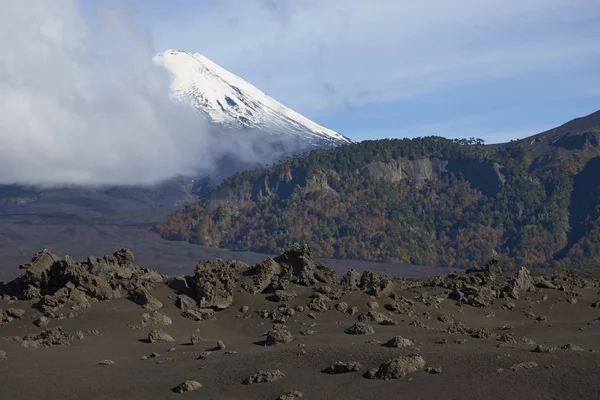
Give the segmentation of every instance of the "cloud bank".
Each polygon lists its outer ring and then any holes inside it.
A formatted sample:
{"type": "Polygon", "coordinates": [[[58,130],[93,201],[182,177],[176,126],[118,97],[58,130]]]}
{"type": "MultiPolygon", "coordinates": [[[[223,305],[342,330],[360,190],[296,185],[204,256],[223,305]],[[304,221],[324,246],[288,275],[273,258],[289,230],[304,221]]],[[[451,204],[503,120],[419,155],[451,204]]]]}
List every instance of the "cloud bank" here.
{"type": "Polygon", "coordinates": [[[22,0],[5,2],[0,13],[0,184],[89,185],[120,184],[151,184],[177,175],[211,174],[222,155],[248,162],[273,157],[243,135],[222,131],[216,132],[199,114],[172,101],[169,97],[171,78],[165,69],[153,63],[155,52],[148,34],[135,28],[129,9],[104,9],[92,19],[83,17],[81,3],[75,0],[22,0]]]}

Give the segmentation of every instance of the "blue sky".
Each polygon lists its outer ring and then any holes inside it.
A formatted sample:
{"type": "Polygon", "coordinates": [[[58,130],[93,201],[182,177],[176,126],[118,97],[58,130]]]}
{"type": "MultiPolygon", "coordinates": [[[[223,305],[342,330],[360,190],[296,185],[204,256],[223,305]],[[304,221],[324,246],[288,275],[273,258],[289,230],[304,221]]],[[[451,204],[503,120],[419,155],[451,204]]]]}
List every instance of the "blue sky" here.
{"type": "Polygon", "coordinates": [[[600,2],[593,0],[508,0],[501,2],[486,0],[425,0],[421,1],[379,0],[364,2],[345,0],[276,0],[179,1],[139,0],[133,7],[136,22],[149,32],[157,51],[173,48],[202,53],[297,111],[356,140],[436,134],[449,137],[477,136],[492,142],[504,141],[533,134],[600,109],[600,2]]]}

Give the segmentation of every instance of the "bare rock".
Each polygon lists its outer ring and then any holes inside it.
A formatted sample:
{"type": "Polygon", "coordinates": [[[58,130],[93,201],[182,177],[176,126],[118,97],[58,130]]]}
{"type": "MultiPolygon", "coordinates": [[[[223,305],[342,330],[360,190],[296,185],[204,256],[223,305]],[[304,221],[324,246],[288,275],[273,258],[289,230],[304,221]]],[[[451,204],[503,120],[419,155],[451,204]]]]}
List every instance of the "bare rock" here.
{"type": "Polygon", "coordinates": [[[274,381],[285,377],[285,375],[282,371],[278,370],[272,370],[262,371],[262,370],[246,378],[242,382],[243,385],[249,385],[259,383],[266,383],[274,381]]]}
{"type": "Polygon", "coordinates": [[[298,296],[296,291],[291,290],[276,290],[274,293],[267,297],[267,299],[276,302],[287,302],[298,296]]]}
{"type": "Polygon", "coordinates": [[[34,324],[39,327],[44,327],[48,325],[50,321],[50,319],[49,318],[45,316],[42,316],[35,321],[34,320],[34,324]]]}
{"type": "Polygon", "coordinates": [[[534,282],[528,269],[522,266],[517,273],[516,278],[510,280],[506,286],[505,290],[509,296],[515,299],[519,299],[523,294],[529,291],[535,291],[535,287],[534,282]]]}
{"type": "Polygon", "coordinates": [[[280,344],[284,344],[293,341],[293,336],[289,330],[283,329],[271,329],[267,334],[265,342],[265,345],[270,346],[280,344]]]}
{"type": "Polygon", "coordinates": [[[6,312],[10,317],[18,319],[22,319],[24,316],[26,312],[25,310],[16,308],[9,308],[6,312]]]}
{"type": "Polygon", "coordinates": [[[172,319],[166,315],[158,311],[153,311],[151,312],[142,314],[142,326],[147,327],[147,326],[164,325],[172,325],[172,319]]]}
{"type": "Polygon", "coordinates": [[[31,334],[26,336],[22,338],[22,345],[25,347],[33,347],[44,346],[48,347],[55,346],[65,346],[70,345],[71,337],[67,332],[65,332],[61,326],[58,326],[53,328],[44,330],[44,331],[35,334],[31,334]]]}
{"type": "Polygon", "coordinates": [[[341,278],[341,284],[344,290],[352,291],[356,291],[360,289],[359,284],[360,286],[360,275],[355,269],[351,269],[341,278]]]}
{"type": "Polygon", "coordinates": [[[404,338],[401,336],[395,336],[395,337],[391,339],[384,344],[385,347],[399,348],[408,347],[414,346],[414,342],[410,339],[404,338]]]}
{"type": "Polygon", "coordinates": [[[328,310],[329,306],[330,299],[324,295],[319,293],[316,293],[315,297],[312,299],[308,305],[308,308],[313,311],[318,312],[325,312],[328,310]]]}
{"type": "Polygon", "coordinates": [[[364,292],[377,298],[382,298],[391,294],[394,288],[394,284],[390,278],[382,274],[377,274],[370,270],[365,270],[361,276],[360,281],[360,287],[364,292]]]}
{"type": "Polygon", "coordinates": [[[163,307],[163,304],[157,299],[153,296],[145,289],[138,289],[133,291],[130,295],[130,299],[145,309],[150,310],[157,310],[163,307]]]}
{"type": "Polygon", "coordinates": [[[403,356],[392,359],[382,364],[376,369],[369,370],[365,375],[365,378],[386,380],[403,378],[409,374],[425,368],[426,364],[424,359],[419,355],[413,354],[408,356],[403,356]]]}
{"type": "Polygon", "coordinates": [[[339,374],[355,372],[359,371],[362,367],[359,362],[349,362],[337,361],[330,366],[321,372],[332,374],[339,374]]]}
{"type": "Polygon", "coordinates": [[[289,392],[278,397],[277,400],[295,400],[299,399],[303,397],[303,395],[301,392],[297,391],[292,391],[294,392],[289,392]]]}
{"type": "Polygon", "coordinates": [[[510,367],[511,370],[513,371],[517,371],[525,369],[531,369],[539,366],[538,365],[536,362],[523,362],[521,363],[515,364],[510,367]]]}
{"type": "Polygon", "coordinates": [[[346,329],[345,332],[346,334],[359,335],[365,335],[374,334],[375,332],[372,326],[366,323],[363,323],[359,322],[346,329]]]}
{"type": "Polygon", "coordinates": [[[217,347],[219,350],[223,350],[227,348],[226,347],[225,343],[221,340],[220,339],[217,343],[217,347]]]}
{"type": "Polygon", "coordinates": [[[202,308],[226,309],[233,303],[233,298],[236,287],[236,276],[240,265],[232,261],[226,261],[219,259],[202,261],[196,266],[194,277],[194,286],[197,303],[202,308]]]}
{"type": "Polygon", "coordinates": [[[214,318],[215,311],[210,308],[200,308],[195,300],[185,295],[179,295],[176,300],[176,305],[181,311],[181,315],[192,320],[197,321],[209,320],[214,318]]]}
{"type": "Polygon", "coordinates": [[[158,329],[156,329],[149,332],[148,336],[148,340],[150,343],[163,342],[175,342],[175,339],[171,336],[162,330],[158,329]]]}
{"type": "Polygon", "coordinates": [[[428,367],[424,370],[428,373],[433,374],[441,374],[443,370],[442,367],[428,367]]]}
{"type": "Polygon", "coordinates": [[[380,323],[389,319],[390,318],[386,315],[382,313],[375,311],[368,311],[368,312],[359,316],[358,319],[361,322],[367,321],[371,322],[380,323]]]}
{"type": "Polygon", "coordinates": [[[5,351],[1,350],[0,351],[0,361],[8,359],[7,358],[7,353],[5,351]]]}
{"type": "Polygon", "coordinates": [[[336,303],[334,307],[336,310],[340,312],[345,313],[348,311],[349,307],[349,305],[345,302],[338,302],[340,303],[336,303]]]}
{"type": "Polygon", "coordinates": [[[191,380],[187,380],[172,389],[173,392],[182,394],[200,389],[203,386],[199,382],[191,380]]]}
{"type": "Polygon", "coordinates": [[[323,264],[313,257],[309,246],[305,244],[303,245],[297,244],[273,260],[283,267],[291,269],[291,273],[296,279],[296,283],[303,286],[313,286],[318,282],[328,284],[339,284],[340,280],[339,275],[331,268],[323,264]]]}
{"type": "Polygon", "coordinates": [[[115,364],[115,362],[114,361],[109,359],[104,359],[106,360],[102,360],[97,364],[102,365],[111,366],[115,364]]]}

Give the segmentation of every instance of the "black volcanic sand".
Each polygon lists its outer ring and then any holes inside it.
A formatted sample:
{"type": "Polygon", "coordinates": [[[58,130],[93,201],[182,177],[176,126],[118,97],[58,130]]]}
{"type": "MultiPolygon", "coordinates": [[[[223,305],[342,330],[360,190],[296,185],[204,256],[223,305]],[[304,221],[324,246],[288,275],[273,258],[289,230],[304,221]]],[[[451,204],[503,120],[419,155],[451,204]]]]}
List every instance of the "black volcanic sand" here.
{"type": "MultiPolygon", "coordinates": [[[[251,294],[241,291],[238,281],[231,306],[215,313],[215,320],[193,321],[183,317],[175,304],[176,293],[165,283],[156,283],[150,293],[165,305],[159,311],[172,319],[171,326],[141,327],[141,314],[148,311],[126,297],[105,301],[91,301],[91,307],[73,311],[66,305],[58,313],[76,313],[72,318],[51,318],[48,327],[40,328],[32,323],[43,314],[32,307],[33,301],[1,299],[0,309],[18,308],[25,310],[25,315],[0,327],[0,399],[86,399],[90,400],[199,398],[206,399],[276,399],[287,392],[298,391],[307,399],[600,399],[600,309],[591,306],[600,299],[598,281],[585,281],[584,285],[569,284],[573,277],[566,279],[563,290],[536,288],[521,294],[518,299],[495,298],[490,306],[478,307],[448,299],[451,289],[425,286],[402,280],[394,281],[394,290],[376,298],[361,291],[345,291],[340,299],[331,300],[325,312],[306,310],[288,318],[284,323],[293,336],[293,342],[263,347],[264,334],[272,328],[273,321],[258,314],[258,310],[274,311],[283,303],[267,300],[268,294],[251,294]],[[382,380],[365,378],[362,373],[390,359],[414,353],[422,355],[427,367],[442,368],[439,374],[428,373],[422,367],[400,379],[382,380]],[[66,346],[26,348],[12,338],[38,332],[57,326],[72,334],[81,330],[85,337],[66,346]],[[367,304],[375,301],[380,305],[377,309],[398,324],[391,327],[368,321],[376,333],[369,335],[350,335],[343,332],[359,320],[358,316],[371,310],[367,304]],[[484,328],[497,337],[477,338],[465,333],[447,333],[448,322],[439,321],[449,316],[474,329],[484,328]],[[260,370],[281,370],[286,376],[273,382],[242,385],[242,380],[260,370]],[[320,372],[336,361],[361,362],[361,371],[335,375],[320,372]],[[391,348],[367,341],[387,341],[397,335],[413,340],[416,345],[406,348],[391,348]],[[161,328],[176,340],[172,343],[145,343],[149,330],[161,328]],[[384,305],[394,302],[391,298],[412,300],[412,306],[400,313],[388,312],[384,305]],[[171,390],[186,380],[195,380],[203,385],[195,391],[181,395],[171,390]],[[341,301],[358,308],[360,313],[353,315],[336,310],[334,305],[341,301]],[[513,371],[510,367],[525,362],[535,362],[538,366],[513,371]],[[538,343],[545,348],[558,347],[549,353],[532,352],[538,343]],[[497,338],[509,332],[516,343],[503,342],[497,338]],[[189,344],[192,333],[205,339],[194,345],[189,344]],[[582,350],[564,350],[559,348],[567,344],[579,346],[582,350]],[[226,350],[214,350],[220,339],[226,344],[226,350]],[[197,355],[210,349],[212,354],[201,360],[197,355]],[[113,360],[115,365],[98,365],[101,360],[113,360]],[[502,308],[507,302],[514,303],[513,311],[502,308]],[[300,335],[304,330],[315,330],[312,335],[300,335]],[[142,360],[155,351],[159,357],[142,360]],[[239,312],[242,306],[248,306],[248,313],[239,312]],[[532,316],[544,316],[540,322],[532,316]]],[[[290,287],[298,296],[284,303],[294,307],[308,305],[315,290],[325,285],[320,283],[306,287],[292,283],[290,287]]],[[[505,272],[503,279],[508,282],[516,273],[505,272]]],[[[327,284],[334,290],[343,288],[336,284],[327,284]]]]}

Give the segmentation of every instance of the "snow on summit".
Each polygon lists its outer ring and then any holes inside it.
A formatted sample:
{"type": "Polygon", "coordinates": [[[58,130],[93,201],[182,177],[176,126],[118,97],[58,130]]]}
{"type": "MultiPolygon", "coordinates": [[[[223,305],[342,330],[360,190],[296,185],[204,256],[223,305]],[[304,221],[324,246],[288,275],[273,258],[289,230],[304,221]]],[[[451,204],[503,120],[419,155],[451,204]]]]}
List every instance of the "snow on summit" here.
{"type": "Polygon", "coordinates": [[[202,55],[197,53],[192,54],[177,50],[168,50],[159,54],[155,58],[156,63],[167,68],[173,76],[171,88],[174,97],[207,114],[213,122],[235,126],[260,129],[264,131],[295,136],[307,141],[312,146],[327,146],[351,143],[351,140],[336,132],[321,126],[278,102],[238,76],[226,70],[202,55]]]}

